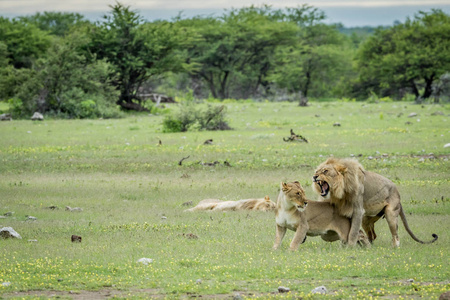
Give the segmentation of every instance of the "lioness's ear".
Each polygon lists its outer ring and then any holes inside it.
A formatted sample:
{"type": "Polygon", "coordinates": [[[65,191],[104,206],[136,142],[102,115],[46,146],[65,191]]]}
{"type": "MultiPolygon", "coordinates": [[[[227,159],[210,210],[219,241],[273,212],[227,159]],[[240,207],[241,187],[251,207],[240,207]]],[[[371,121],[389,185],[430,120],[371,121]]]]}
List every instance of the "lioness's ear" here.
{"type": "Polygon", "coordinates": [[[266,201],[270,202],[270,198],[267,194],[265,197],[265,201],[266,201]]]}
{"type": "Polygon", "coordinates": [[[336,171],[344,175],[347,171],[347,167],[343,165],[339,164],[336,164],[335,167],[336,171]]]}
{"type": "Polygon", "coordinates": [[[287,184],[284,182],[283,183],[282,181],[281,186],[284,192],[285,191],[289,189],[287,184]]]}

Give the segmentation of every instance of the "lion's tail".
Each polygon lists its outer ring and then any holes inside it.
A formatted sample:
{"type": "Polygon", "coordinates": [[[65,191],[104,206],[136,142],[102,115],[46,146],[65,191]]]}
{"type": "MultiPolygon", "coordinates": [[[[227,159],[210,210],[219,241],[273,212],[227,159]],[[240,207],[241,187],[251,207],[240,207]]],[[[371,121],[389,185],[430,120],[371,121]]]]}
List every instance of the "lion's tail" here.
{"type": "Polygon", "coordinates": [[[438,235],[433,233],[432,235],[433,239],[429,241],[425,242],[417,238],[414,234],[409,227],[406,217],[403,210],[402,206],[400,204],[400,216],[406,230],[409,234],[415,241],[420,243],[423,244],[430,244],[434,242],[438,239],[438,235]]]}

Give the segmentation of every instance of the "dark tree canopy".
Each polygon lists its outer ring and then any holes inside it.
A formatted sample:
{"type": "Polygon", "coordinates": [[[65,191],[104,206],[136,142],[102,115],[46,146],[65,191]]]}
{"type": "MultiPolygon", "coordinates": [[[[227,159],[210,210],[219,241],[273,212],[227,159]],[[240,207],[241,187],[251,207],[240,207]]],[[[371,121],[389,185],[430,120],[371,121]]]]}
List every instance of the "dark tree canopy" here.
{"type": "Polygon", "coordinates": [[[128,7],[118,3],[113,6],[110,14],[104,16],[104,21],[92,30],[91,36],[92,40],[88,47],[89,51],[95,55],[95,59],[106,59],[114,67],[115,79],[114,84],[121,93],[117,103],[125,109],[144,110],[137,93],[142,84],[152,77],[157,76],[169,71],[181,70],[183,66],[183,58],[178,52],[189,40],[187,33],[182,31],[180,27],[171,22],[163,22],[145,23],[139,14],[128,7]]]}
{"type": "Polygon", "coordinates": [[[399,24],[387,29],[380,29],[361,46],[358,56],[358,62],[361,84],[366,91],[372,91],[382,96],[399,95],[401,90],[408,90],[418,98],[427,98],[431,96],[433,82],[439,79],[439,77],[450,70],[450,17],[440,10],[434,10],[430,13],[420,12],[413,19],[409,19],[403,24],[399,24]]]}

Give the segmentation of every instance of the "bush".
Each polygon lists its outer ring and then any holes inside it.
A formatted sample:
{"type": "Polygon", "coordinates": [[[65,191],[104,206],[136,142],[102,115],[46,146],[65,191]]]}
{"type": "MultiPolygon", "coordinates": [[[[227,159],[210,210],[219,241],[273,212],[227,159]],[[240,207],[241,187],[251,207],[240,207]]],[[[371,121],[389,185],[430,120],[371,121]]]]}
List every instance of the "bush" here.
{"type": "Polygon", "coordinates": [[[81,119],[88,118],[114,118],[121,117],[123,114],[115,103],[107,100],[103,95],[98,95],[86,93],[80,88],[74,88],[64,93],[61,97],[61,105],[60,112],[56,115],[64,116],[68,118],[77,118],[81,119]]]}
{"type": "Polygon", "coordinates": [[[23,111],[23,103],[20,99],[14,98],[8,100],[9,109],[9,113],[10,113],[14,116],[18,116],[20,117],[23,111]]]}
{"type": "Polygon", "coordinates": [[[190,101],[188,102],[181,102],[179,111],[167,116],[163,121],[163,132],[182,132],[189,131],[212,130],[227,130],[231,129],[225,120],[226,107],[225,105],[215,106],[208,104],[205,110],[203,110],[190,101]]]}
{"type": "Polygon", "coordinates": [[[181,132],[182,130],[182,124],[180,120],[175,119],[171,116],[167,116],[163,121],[163,132],[168,133],[177,132],[181,132]]]}

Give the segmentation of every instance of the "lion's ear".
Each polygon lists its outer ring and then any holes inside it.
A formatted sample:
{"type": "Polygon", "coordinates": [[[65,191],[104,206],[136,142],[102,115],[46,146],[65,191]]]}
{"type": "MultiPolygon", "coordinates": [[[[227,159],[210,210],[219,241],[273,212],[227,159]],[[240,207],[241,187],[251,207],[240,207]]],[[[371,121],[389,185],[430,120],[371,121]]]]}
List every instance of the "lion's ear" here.
{"type": "Polygon", "coordinates": [[[342,174],[343,176],[347,171],[347,167],[343,165],[339,164],[337,164],[334,166],[337,172],[342,174]]]}
{"type": "Polygon", "coordinates": [[[266,199],[264,200],[270,202],[270,198],[267,194],[264,199],[266,199]]]}

